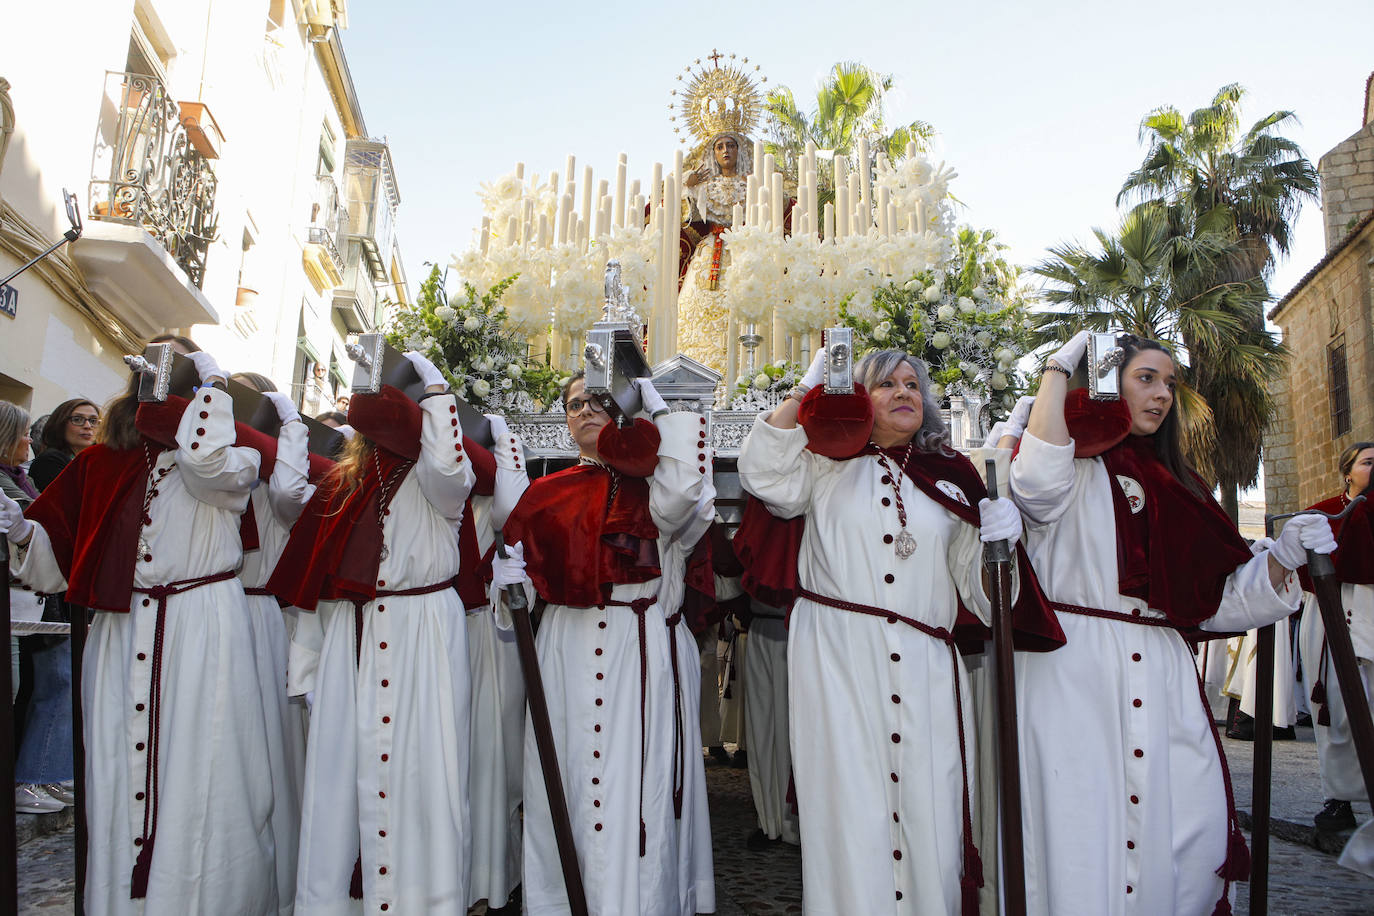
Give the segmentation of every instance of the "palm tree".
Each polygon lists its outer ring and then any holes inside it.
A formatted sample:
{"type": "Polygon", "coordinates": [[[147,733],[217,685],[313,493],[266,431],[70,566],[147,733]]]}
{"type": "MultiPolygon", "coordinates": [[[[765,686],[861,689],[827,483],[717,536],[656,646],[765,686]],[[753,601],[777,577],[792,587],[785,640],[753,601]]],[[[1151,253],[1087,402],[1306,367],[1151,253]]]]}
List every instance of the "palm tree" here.
{"type": "MultiPolygon", "coordinates": [[[[766,149],[774,154],[785,174],[795,177],[798,158],[810,140],[820,149],[834,150],[838,154],[853,155],[861,138],[868,138],[872,154],[885,153],[892,162],[904,158],[908,142],[915,141],[918,150],[927,150],[935,132],[930,124],[919,120],[897,126],[889,132],[884,117],[884,98],[893,85],[893,76],[879,73],[857,62],[836,63],[817,90],[815,105],[808,114],[800,108],[791,89],[782,87],[768,94],[766,105],[769,115],[766,149]]],[[[831,191],[828,170],[818,177],[824,191],[831,191]]]]}
{"type": "MultiPolygon", "coordinates": [[[[1266,283],[1278,256],[1289,252],[1292,226],[1302,203],[1317,196],[1318,174],[1298,145],[1277,132],[1297,119],[1292,111],[1274,111],[1241,133],[1239,114],[1244,88],[1232,83],[1216,92],[1211,105],[1184,116],[1172,106],[1160,107],[1143,118],[1140,137],[1151,144],[1142,165],[1127,177],[1117,201],[1132,199],[1164,205],[1174,214],[1175,231],[1195,237],[1206,232],[1222,233],[1235,241],[1234,250],[1208,267],[1205,284],[1266,283]]],[[[1261,300],[1236,304],[1233,318],[1244,328],[1243,341],[1249,355],[1239,361],[1234,348],[1215,349],[1207,339],[1185,332],[1183,337],[1193,357],[1194,385],[1212,407],[1216,442],[1209,464],[1221,488],[1223,503],[1234,520],[1238,512],[1237,489],[1252,486],[1257,480],[1263,432],[1275,412],[1269,384],[1283,370],[1284,352],[1264,327],[1263,307],[1266,296],[1261,300]]]]}
{"type": "MultiPolygon", "coordinates": [[[[1178,231],[1179,213],[1161,204],[1144,204],[1129,211],[1115,234],[1094,228],[1097,250],[1070,243],[1051,248],[1050,257],[1031,270],[1048,282],[1041,296],[1056,309],[1037,315],[1036,344],[1065,340],[1078,330],[1117,328],[1166,343],[1189,357],[1177,398],[1186,450],[1195,467],[1209,480],[1218,476],[1218,423],[1235,412],[1231,400],[1214,402],[1201,387],[1218,372],[1246,379],[1263,377],[1262,368],[1282,347],[1268,335],[1253,336],[1245,316],[1262,305],[1268,295],[1262,280],[1216,280],[1217,269],[1238,255],[1238,244],[1228,233],[1206,230],[1190,235],[1178,231]],[[1217,354],[1210,363],[1200,366],[1199,353],[1217,354]]],[[[1268,399],[1267,388],[1258,393],[1246,388],[1241,391],[1254,399],[1268,399]]]]}

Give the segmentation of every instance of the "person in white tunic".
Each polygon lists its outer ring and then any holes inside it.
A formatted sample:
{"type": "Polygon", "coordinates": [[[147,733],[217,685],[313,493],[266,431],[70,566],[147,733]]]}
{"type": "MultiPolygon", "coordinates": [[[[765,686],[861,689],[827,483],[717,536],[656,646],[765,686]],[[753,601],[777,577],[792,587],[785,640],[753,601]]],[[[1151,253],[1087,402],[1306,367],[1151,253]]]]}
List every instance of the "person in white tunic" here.
{"type": "Polygon", "coordinates": [[[356,431],[337,467],[308,504],[268,585],[275,595],[304,610],[295,635],[289,691],[314,694],[305,781],[296,900],[296,914],[394,913],[465,914],[469,904],[467,873],[470,850],[468,797],[469,675],[463,608],[452,582],[459,571],[459,550],[454,534],[475,478],[452,397],[440,372],[419,353],[407,353],[427,389],[420,405],[392,387],[351,398],[348,419],[356,431]]]}
{"type": "MultiPolygon", "coordinates": [[[[757,420],[739,456],[742,485],[779,518],[806,518],[797,565],[799,595],[791,613],[788,649],[792,759],[800,818],[804,912],[815,916],[862,913],[975,914],[982,867],[972,843],[971,770],[975,757],[967,675],[950,636],[961,604],[985,622],[991,610],[982,578],[982,540],[1016,539],[1022,524],[1010,500],[982,500],[972,513],[980,484],[971,464],[952,450],[922,361],[890,349],[865,356],[854,375],[872,397],[872,443],[854,459],[836,460],[808,451],[808,433],[796,423],[803,389],[757,420]]],[[[823,379],[824,352],[819,352],[800,388],[817,386],[823,379]]]]}
{"type": "MultiPolygon", "coordinates": [[[[522,840],[520,810],[522,799],[525,690],[513,629],[498,627],[491,603],[484,598],[465,604],[471,683],[470,768],[469,789],[472,830],[472,845],[470,903],[487,900],[490,909],[501,908],[520,881],[522,840]]],[[[469,498],[479,556],[485,556],[529,482],[521,442],[499,415],[488,415],[495,441],[492,450],[496,467],[492,495],[469,498]]]]}
{"type": "Polygon", "coordinates": [[[1255,557],[1181,457],[1174,401],[1176,366],[1159,343],[1123,335],[1122,402],[1090,402],[1080,390],[1069,403],[1085,417],[1078,427],[1066,421],[1067,378],[1086,348],[1086,331],[1050,358],[1011,472],[1012,493],[1028,522],[1027,542],[1036,571],[1060,618],[1068,645],[1054,653],[1016,655],[1028,913],[1101,915],[1230,913],[1229,883],[1248,874],[1248,860],[1234,815],[1220,747],[1204,702],[1192,653],[1179,629],[1235,632],[1281,620],[1295,609],[1298,593],[1289,573],[1304,562],[1306,548],[1331,550],[1330,530],[1297,519],[1255,557]],[[1094,453],[1089,436],[1103,437],[1094,453]]]}
{"type": "MultiPolygon", "coordinates": [[[[569,427],[581,454],[578,465],[532,482],[504,528],[512,560],[493,559],[493,586],[522,582],[543,609],[537,637],[538,656],[589,910],[599,916],[693,914],[716,909],[704,783],[690,673],[698,658],[694,642],[681,619],[686,559],[713,511],[708,488],[710,461],[705,418],[689,412],[670,412],[647,379],[640,380],[641,399],[654,419],[618,428],[576,375],[563,392],[569,427]]],[[[528,914],[557,914],[570,912],[533,727],[526,727],[523,903],[528,914]]]]}
{"type": "Polygon", "coordinates": [[[271,381],[256,373],[235,373],[233,380],[258,390],[274,405],[281,423],[267,484],[254,487],[250,501],[252,512],[245,514],[244,525],[251,520],[256,529],[257,549],[246,549],[239,575],[252,611],[267,730],[267,753],[273,776],[274,805],[272,814],[280,914],[288,914],[293,911],[308,718],[303,699],[287,697],[287,669],[290,635],[295,629],[298,609],[281,607],[265,586],[288,540],[291,528],[315,489],[308,481],[310,465],[307,445],[308,431],[291,400],[276,390],[271,381]]]}
{"type": "Polygon", "coordinates": [[[787,628],[785,611],[750,598],[749,648],[744,660],[744,717],[748,741],[748,767],[751,789],[758,820],[758,829],[746,840],[751,848],[759,848],[763,839],[799,845],[800,837],[797,816],[787,798],[792,768],[788,725],[789,713],[787,659],[787,628]]]}
{"type": "MultiPolygon", "coordinates": [[[[97,609],[85,649],[83,686],[89,829],[85,911],[92,914],[277,913],[278,906],[272,821],[273,781],[265,745],[267,729],[255,654],[254,627],[236,571],[242,559],[239,523],[258,473],[258,452],[236,446],[231,400],[225,391],[203,386],[190,400],[137,406],[137,380],[106,412],[100,443],[83,451],[28,511],[37,524],[16,516],[0,504],[0,522],[12,540],[28,545],[16,573],[34,588],[97,609]]],[[[189,353],[206,385],[226,377],[207,353],[189,353]]]]}
{"type": "MultiPolygon", "coordinates": [[[[1313,820],[1320,829],[1331,831],[1350,829],[1356,824],[1351,801],[1368,801],[1344,701],[1325,638],[1325,628],[1310,581],[1303,582],[1310,589],[1305,593],[1299,639],[1302,654],[1303,688],[1312,703],[1313,720],[1325,805],[1313,820]]],[[[1356,508],[1346,520],[1334,523],[1339,546],[1334,558],[1341,585],[1341,598],[1366,695],[1374,703],[1374,534],[1374,517],[1367,503],[1356,508]]],[[[1343,452],[1338,464],[1344,485],[1342,493],[1310,508],[1337,514],[1348,506],[1350,499],[1366,489],[1374,466],[1374,442],[1357,442],[1343,452]]]]}

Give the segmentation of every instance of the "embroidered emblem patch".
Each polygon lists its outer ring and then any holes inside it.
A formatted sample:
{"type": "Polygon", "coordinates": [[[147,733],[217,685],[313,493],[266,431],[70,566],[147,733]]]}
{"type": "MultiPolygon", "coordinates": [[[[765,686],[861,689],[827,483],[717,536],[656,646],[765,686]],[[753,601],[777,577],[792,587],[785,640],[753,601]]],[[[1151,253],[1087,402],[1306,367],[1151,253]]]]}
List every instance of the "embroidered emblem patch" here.
{"type": "Polygon", "coordinates": [[[965,506],[969,506],[970,502],[964,493],[958,486],[951,482],[946,480],[940,480],[936,482],[936,487],[945,494],[965,506]]]}
{"type": "Polygon", "coordinates": [[[1137,514],[1143,510],[1145,505],[1145,495],[1142,486],[1133,478],[1123,475],[1117,475],[1117,479],[1122,491],[1125,496],[1133,514],[1137,514]]]}

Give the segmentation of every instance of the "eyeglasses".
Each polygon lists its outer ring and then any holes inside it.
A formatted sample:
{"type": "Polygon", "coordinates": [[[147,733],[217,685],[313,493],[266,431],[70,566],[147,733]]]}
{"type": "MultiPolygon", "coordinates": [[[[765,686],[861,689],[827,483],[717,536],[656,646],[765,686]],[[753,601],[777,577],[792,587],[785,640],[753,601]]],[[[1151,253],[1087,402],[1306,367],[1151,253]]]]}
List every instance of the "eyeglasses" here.
{"type": "Polygon", "coordinates": [[[597,400],[592,398],[575,398],[565,403],[565,409],[567,416],[572,417],[581,414],[585,408],[589,408],[593,414],[602,414],[606,413],[605,407],[597,400]]]}
{"type": "Polygon", "coordinates": [[[90,417],[75,414],[69,417],[68,421],[71,425],[79,427],[88,426],[93,429],[98,427],[100,423],[99,417],[90,417]]]}

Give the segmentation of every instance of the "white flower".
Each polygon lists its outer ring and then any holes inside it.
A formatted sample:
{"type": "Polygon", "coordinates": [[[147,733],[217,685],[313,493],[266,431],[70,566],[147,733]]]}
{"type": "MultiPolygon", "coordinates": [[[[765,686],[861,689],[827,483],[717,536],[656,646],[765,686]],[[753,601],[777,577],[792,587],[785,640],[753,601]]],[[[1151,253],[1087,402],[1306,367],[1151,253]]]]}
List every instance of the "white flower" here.
{"type": "Polygon", "coordinates": [[[951,336],[946,332],[941,331],[934,334],[930,339],[931,345],[937,349],[945,349],[949,347],[951,342],[951,336]]]}
{"type": "Polygon", "coordinates": [[[926,302],[932,304],[940,300],[943,294],[938,285],[934,284],[924,290],[923,297],[926,302]]]}
{"type": "Polygon", "coordinates": [[[472,382],[472,391],[480,400],[485,400],[490,393],[491,387],[487,381],[479,378],[472,382]]]}
{"type": "Polygon", "coordinates": [[[492,359],[489,357],[484,357],[475,367],[477,371],[484,374],[492,372],[492,359]]]}
{"type": "Polygon", "coordinates": [[[755,389],[761,391],[766,391],[772,381],[766,373],[759,373],[753,379],[752,384],[755,389]]]}
{"type": "Polygon", "coordinates": [[[976,305],[972,299],[968,297],[959,297],[957,303],[959,310],[965,314],[970,314],[976,311],[976,305]]]}
{"type": "Polygon", "coordinates": [[[478,331],[482,327],[482,322],[480,318],[475,316],[470,316],[463,323],[464,330],[470,333],[478,331]]]}
{"type": "Polygon", "coordinates": [[[512,362],[505,367],[505,370],[507,375],[512,379],[521,379],[523,372],[522,368],[518,363],[512,362]]]}
{"type": "Polygon", "coordinates": [[[877,325],[874,329],[873,333],[874,339],[880,342],[887,340],[891,330],[891,326],[890,322],[884,321],[877,325]]]}
{"type": "Polygon", "coordinates": [[[953,305],[946,304],[940,306],[937,310],[937,317],[939,320],[946,321],[952,320],[955,316],[956,311],[953,305]]]}
{"type": "Polygon", "coordinates": [[[936,382],[932,382],[930,389],[930,393],[937,401],[943,398],[946,390],[943,384],[936,382]]]}
{"type": "Polygon", "coordinates": [[[440,320],[447,322],[455,318],[457,314],[456,310],[445,305],[436,307],[435,314],[440,320]]]}
{"type": "Polygon", "coordinates": [[[923,289],[922,283],[917,279],[913,278],[905,283],[905,289],[919,295],[923,289]]]}
{"type": "Polygon", "coordinates": [[[786,369],[787,359],[777,360],[774,364],[774,368],[782,369],[786,369]]]}
{"type": "Polygon", "coordinates": [[[992,336],[990,332],[986,330],[982,330],[975,334],[975,340],[978,345],[985,349],[990,346],[992,340],[992,336]]]}
{"type": "Polygon", "coordinates": [[[985,288],[980,285],[972,289],[972,295],[974,299],[979,300],[986,298],[987,294],[985,288]]]}
{"type": "Polygon", "coordinates": [[[996,352],[996,358],[1001,362],[1010,365],[1015,361],[1016,355],[1014,351],[1008,347],[1004,347],[996,352]]]}
{"type": "Polygon", "coordinates": [[[1008,384],[1008,380],[1005,374],[1001,372],[995,372],[991,374],[990,385],[992,389],[1000,391],[1006,388],[1008,384]]]}
{"type": "Polygon", "coordinates": [[[513,383],[512,379],[508,378],[501,379],[500,386],[501,388],[508,391],[512,389],[513,383]]]}

